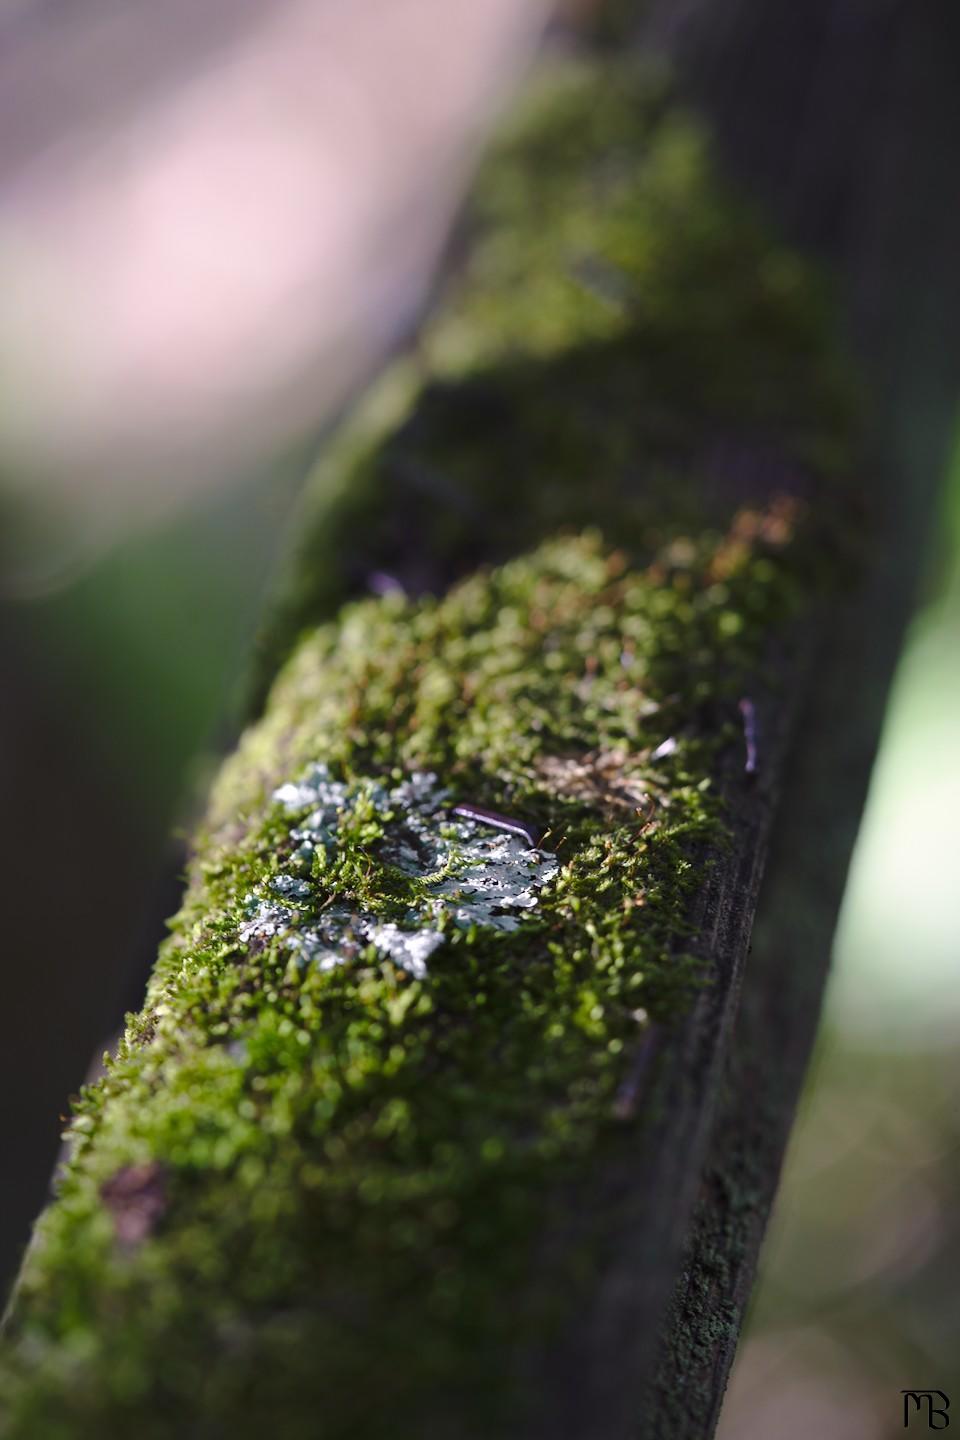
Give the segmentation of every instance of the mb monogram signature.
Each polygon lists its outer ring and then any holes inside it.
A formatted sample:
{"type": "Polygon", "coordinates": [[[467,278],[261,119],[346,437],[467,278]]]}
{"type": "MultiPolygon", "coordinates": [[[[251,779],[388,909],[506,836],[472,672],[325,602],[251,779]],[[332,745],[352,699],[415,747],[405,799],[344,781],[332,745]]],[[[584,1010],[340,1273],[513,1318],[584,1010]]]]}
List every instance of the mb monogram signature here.
{"type": "Polygon", "coordinates": [[[912,1420],[918,1420],[926,1410],[926,1423],[928,1429],[943,1430],[949,1427],[949,1399],[943,1391],[937,1389],[929,1390],[917,1390],[901,1390],[903,1398],[903,1420],[904,1428],[908,1427],[912,1420]]]}

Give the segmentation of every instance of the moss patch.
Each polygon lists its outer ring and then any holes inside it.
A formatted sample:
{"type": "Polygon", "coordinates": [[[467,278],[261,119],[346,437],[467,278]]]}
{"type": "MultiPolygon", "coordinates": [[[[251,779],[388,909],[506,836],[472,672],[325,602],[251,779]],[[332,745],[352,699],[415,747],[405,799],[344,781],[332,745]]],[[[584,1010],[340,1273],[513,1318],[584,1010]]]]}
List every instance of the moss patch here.
{"type": "Polygon", "coordinates": [[[510,1385],[485,1348],[532,1317],[502,1307],[530,1267],[530,1245],[545,1192],[579,1169],[614,1122],[614,1102],[646,1014],[669,1017],[697,975],[696,946],[683,921],[702,855],[718,839],[718,776],[740,762],[735,698],[759,658],[771,613],[789,606],[791,589],[782,549],[757,542],[718,583],[713,570],[729,542],[712,534],[644,574],[590,537],[561,540],[462,585],[441,603],[415,605],[396,597],[362,603],[303,645],[282,676],[267,715],[224,770],[182,914],[162,955],[147,999],[102,1082],[83,1095],[73,1127],[73,1157],[22,1280],[6,1390],[19,1433],[86,1435],[127,1420],[156,1435],[180,1412],[244,1435],[282,1417],[284,1435],[310,1434],[316,1407],[324,1407],[326,1434],[347,1434],[363,1423],[364,1371],[375,1355],[380,1397],[416,1409],[450,1372],[494,1407],[510,1385]],[[290,951],[288,927],[250,937],[250,894],[300,870],[296,907],[305,924],[320,924],[331,905],[403,922],[418,884],[382,854],[389,813],[370,803],[371,783],[397,785],[428,762],[458,800],[472,799],[540,825],[559,864],[514,930],[439,920],[443,938],[419,980],[375,944],[356,944],[334,969],[290,951]],[[298,780],[319,760],[343,783],[338,829],[322,862],[303,866],[298,834],[314,801],[277,788],[298,780]],[[617,754],[617,805],[555,779],[598,754],[617,754]],[[119,1225],[115,1198],[131,1173],[151,1176],[149,1224],[119,1225]],[[651,759],[665,737],[678,738],[672,754],[651,759]]]}
{"type": "Polygon", "coordinates": [[[819,281],[712,172],[707,141],[696,123],[674,105],[663,76],[621,67],[573,63],[548,69],[483,169],[464,226],[463,255],[412,357],[392,368],[322,456],[294,525],[287,573],[259,641],[254,690],[261,704],[277,665],[304,629],[331,615],[344,598],[391,579],[411,594],[439,594],[474,567],[529,549],[560,527],[606,526],[613,541],[650,556],[668,535],[710,522],[723,529],[738,504],[752,504],[781,487],[815,501],[823,477],[836,478],[848,464],[854,400],[849,372],[830,336],[828,297],[819,281]]]}
{"type": "Polygon", "coordinates": [[[430,380],[420,391],[402,374],[392,420],[350,427],[331,453],[336,482],[318,481],[297,574],[272,632],[271,655],[353,583],[335,558],[350,538],[364,565],[435,566],[430,582],[355,603],[297,643],[259,721],[221,772],[185,896],[147,994],[103,1080],[82,1095],[71,1130],[72,1156],[25,1268],[2,1365],[4,1436],[78,1440],[103,1434],[315,1437],[402,1435],[486,1436],[523,1413],[514,1359],[525,1341],[565,1318],[590,1275],[591,1255],[579,1249],[538,1277],[535,1240],[551,1195],[588,1175],[599,1151],[633,1144],[643,1115],[617,1103],[649,1021],[668,1022],[710,977],[688,923],[691,900],[723,838],[723,791],[745,781],[738,701],[805,587],[818,551],[798,495],[837,460],[846,413],[815,287],[710,180],[702,144],[685,121],[668,119],[656,85],[577,70],[543,97],[500,153],[477,199],[476,245],[456,296],[423,343],[430,380]],[[494,853],[447,808],[468,801],[533,825],[543,838],[539,856],[515,840],[496,852],[520,903],[463,903],[494,853]],[[420,929],[440,937],[409,964],[394,938],[420,929]],[[441,806],[415,796],[425,771],[447,792],[441,806]],[[446,590],[447,581],[491,557],[499,563],[446,590]]]}

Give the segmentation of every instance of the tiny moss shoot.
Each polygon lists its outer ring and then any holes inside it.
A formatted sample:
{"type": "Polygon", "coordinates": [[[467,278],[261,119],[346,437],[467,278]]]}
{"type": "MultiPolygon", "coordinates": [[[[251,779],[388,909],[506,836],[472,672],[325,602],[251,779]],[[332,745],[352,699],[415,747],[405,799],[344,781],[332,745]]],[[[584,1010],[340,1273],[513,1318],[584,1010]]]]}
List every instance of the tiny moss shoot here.
{"type": "Polygon", "coordinates": [[[296,566],[269,628],[268,655],[288,654],[262,714],[221,772],[191,865],[187,892],[147,992],[102,1080],[81,1094],[70,1129],[70,1157],[24,1267],[5,1343],[0,1433],[9,1440],[86,1440],[97,1435],[302,1438],[391,1435],[488,1436],[523,1412],[518,1353],[531,1334],[549,1334],[589,1282],[590,1254],[556,1256],[547,1285],[537,1276],[538,1230],[550,1198],[587,1173],[602,1149],[632,1143],[644,1104],[624,1104],[649,1026],[668,1027],[711,976],[690,923],[691,903],[725,837],[724,795],[744,778],[740,697],[760,680],[772,640],[784,636],[825,550],[809,503],[842,461],[850,411],[816,285],[714,182],[698,132],[672,112],[661,83],[579,67],[551,79],[490,162],[474,203],[470,254],[453,294],[424,337],[419,366],[407,361],[329,450],[305,508],[296,566]],[[453,814],[457,805],[482,806],[535,828],[540,848],[453,814]],[[400,575],[401,583],[330,615],[370,569],[400,575]]]}

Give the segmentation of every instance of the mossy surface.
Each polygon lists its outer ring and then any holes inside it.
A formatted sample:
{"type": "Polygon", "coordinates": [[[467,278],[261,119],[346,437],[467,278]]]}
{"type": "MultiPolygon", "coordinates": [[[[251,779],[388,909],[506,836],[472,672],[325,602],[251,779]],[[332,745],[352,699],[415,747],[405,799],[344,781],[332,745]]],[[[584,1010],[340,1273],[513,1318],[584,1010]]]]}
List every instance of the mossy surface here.
{"type": "Polygon", "coordinates": [[[457,295],[423,343],[429,384],[400,398],[400,427],[358,422],[330,452],[336,482],[319,482],[310,539],[274,630],[274,648],[332,605],[350,579],[331,559],[353,537],[364,565],[434,565],[434,590],[488,558],[498,561],[438,596],[392,593],[356,602],[297,643],[259,720],[223,769],[194,855],[187,894],[146,996],[103,1080],[82,1094],[71,1129],[71,1158],[25,1265],[0,1371],[4,1437],[181,1436],[488,1436],[523,1417],[519,1357],[529,1339],[563,1323],[591,1275],[589,1244],[537,1271],[538,1236],[553,1195],[588,1178],[600,1154],[635,1144],[640,1115],[617,1103],[647,1025],[682,1013],[693,988],[713,980],[687,917],[705,865],[724,843],[723,792],[744,763],[737,701],[756,680],[772,637],[799,606],[819,557],[796,474],[837,464],[847,411],[814,287],[710,181],[702,144],[686,122],[668,118],[660,89],[607,72],[599,83],[579,70],[537,100],[519,135],[507,141],[478,195],[477,240],[457,295]],[[469,892],[475,829],[458,827],[448,809],[466,801],[523,820],[544,837],[518,904],[465,915],[446,882],[469,892]],[[375,936],[426,927],[440,937],[417,966],[375,936]],[[427,771],[447,795],[425,811],[407,787],[427,771]],[[311,816],[320,783],[335,813],[311,816]],[[724,439],[740,459],[710,463],[724,439]],[[397,494],[397,470],[419,478],[397,494]]]}
{"type": "Polygon", "coordinates": [[[778,485],[816,497],[818,481],[847,467],[855,404],[850,372],[830,336],[829,299],[818,279],[713,174],[706,137],[694,121],[674,105],[663,75],[610,65],[569,64],[549,68],[484,167],[464,222],[463,249],[444,298],[418,341],[416,355],[393,367],[323,453],[297,518],[284,580],[260,638],[253,689],[261,703],[276,666],[305,629],[332,614],[346,594],[364,594],[378,581],[395,580],[411,594],[439,593],[478,564],[507,559],[563,527],[606,526],[614,541],[649,556],[666,535],[708,523],[724,527],[737,505],[768,496],[778,485]]]}

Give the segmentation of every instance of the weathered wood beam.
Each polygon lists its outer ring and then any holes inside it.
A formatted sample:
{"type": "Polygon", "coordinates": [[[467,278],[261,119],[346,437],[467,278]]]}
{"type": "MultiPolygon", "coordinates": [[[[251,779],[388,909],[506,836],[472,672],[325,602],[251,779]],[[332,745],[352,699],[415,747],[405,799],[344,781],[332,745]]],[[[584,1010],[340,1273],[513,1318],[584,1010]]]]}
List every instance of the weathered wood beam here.
{"type": "Polygon", "coordinates": [[[818,1003],[824,965],[794,948],[782,968],[746,962],[770,835],[785,830],[784,776],[813,764],[800,711],[824,706],[823,657],[863,568],[850,401],[819,285],[712,177],[702,137],[659,82],[611,64],[553,75],[479,186],[464,271],[412,366],[390,377],[328,453],[311,494],[292,580],[264,639],[265,671],[291,652],[260,719],[225,768],[197,846],[186,899],[147,996],[103,1082],[84,1096],[72,1131],[74,1154],[24,1267],[2,1363],[6,1435],[97,1434],[129,1424],[142,1433],[443,1436],[709,1434],[818,1003]],[[540,846],[450,812],[471,803],[537,829],[540,846]],[[314,629],[363,580],[387,592],[314,629]],[[694,1308],[687,1274],[702,1288],[711,1251],[726,1269],[694,1308]],[[690,1379],[686,1422],[671,1429],[669,1396],[690,1379]],[[745,977],[748,1046],[732,1041],[745,977]]]}
{"type": "Polygon", "coordinates": [[[797,243],[829,266],[839,317],[858,364],[865,398],[860,460],[870,498],[867,559],[833,606],[804,709],[801,735],[791,751],[753,938],[741,1009],[697,1215],[665,1337],[661,1367],[646,1404],[650,1435],[702,1437],[713,1432],[749,1293],[793,1112],[809,1056],[839,908],[904,628],[911,614],[940,488],[954,443],[960,376],[960,283],[954,259],[960,245],[960,210],[947,201],[960,120],[952,63],[960,36],[956,11],[947,5],[789,4],[789,0],[719,6],[694,0],[682,6],[658,5],[642,27],[642,40],[670,53],[683,92],[707,120],[725,164],[797,243]]]}

